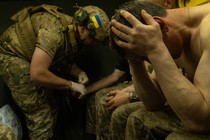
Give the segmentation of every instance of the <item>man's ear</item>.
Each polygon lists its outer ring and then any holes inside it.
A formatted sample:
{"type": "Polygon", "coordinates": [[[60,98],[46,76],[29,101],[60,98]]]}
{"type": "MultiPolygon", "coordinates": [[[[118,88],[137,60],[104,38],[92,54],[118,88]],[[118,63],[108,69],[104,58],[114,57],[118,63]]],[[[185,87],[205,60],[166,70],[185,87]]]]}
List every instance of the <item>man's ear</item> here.
{"type": "Polygon", "coordinates": [[[153,16],[153,19],[159,24],[161,29],[163,33],[165,33],[169,31],[168,27],[164,20],[162,20],[162,18],[157,16],[153,16]]]}

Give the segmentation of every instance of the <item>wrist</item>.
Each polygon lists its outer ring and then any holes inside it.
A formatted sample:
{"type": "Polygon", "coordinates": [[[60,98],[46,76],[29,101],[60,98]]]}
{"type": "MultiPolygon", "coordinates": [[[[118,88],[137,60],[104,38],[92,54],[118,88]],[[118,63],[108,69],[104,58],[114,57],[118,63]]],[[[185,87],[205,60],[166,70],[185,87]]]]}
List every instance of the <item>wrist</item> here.
{"type": "Polygon", "coordinates": [[[68,88],[71,89],[72,89],[72,81],[69,81],[68,84],[68,88]]]}
{"type": "Polygon", "coordinates": [[[130,96],[130,103],[131,103],[135,102],[140,101],[138,95],[134,92],[130,92],[129,96],[130,94],[129,98],[130,96]]]}

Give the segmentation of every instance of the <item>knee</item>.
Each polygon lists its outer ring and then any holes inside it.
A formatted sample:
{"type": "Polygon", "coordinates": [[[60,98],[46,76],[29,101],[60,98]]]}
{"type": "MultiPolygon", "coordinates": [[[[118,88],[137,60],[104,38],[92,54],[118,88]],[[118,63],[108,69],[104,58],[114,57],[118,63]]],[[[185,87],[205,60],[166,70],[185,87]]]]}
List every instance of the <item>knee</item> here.
{"type": "Polygon", "coordinates": [[[120,122],[126,119],[127,119],[127,117],[124,112],[123,108],[119,107],[112,113],[111,120],[111,122],[117,124],[115,123],[120,122]]]}
{"type": "Polygon", "coordinates": [[[135,112],[133,113],[131,113],[128,118],[127,121],[128,125],[130,123],[132,123],[137,121],[137,118],[135,112]]]}
{"type": "Polygon", "coordinates": [[[127,127],[136,127],[134,126],[138,124],[138,128],[139,126],[143,126],[143,125],[140,115],[136,114],[136,112],[134,112],[130,114],[127,120],[127,127]]]}

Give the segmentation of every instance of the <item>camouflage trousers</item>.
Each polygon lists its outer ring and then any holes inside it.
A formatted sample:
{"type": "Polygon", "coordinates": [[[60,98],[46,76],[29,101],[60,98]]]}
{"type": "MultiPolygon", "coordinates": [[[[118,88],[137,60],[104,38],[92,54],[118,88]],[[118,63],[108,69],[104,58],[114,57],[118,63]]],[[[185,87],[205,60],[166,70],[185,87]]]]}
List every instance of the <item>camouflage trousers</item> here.
{"type": "Polygon", "coordinates": [[[206,140],[210,138],[210,137],[206,136],[203,135],[203,136],[190,133],[185,129],[183,124],[176,116],[170,108],[170,107],[166,106],[163,110],[151,112],[146,110],[143,105],[142,102],[137,102],[135,103],[128,104],[120,107],[115,110],[112,115],[110,126],[111,139],[114,140],[166,140],[206,140]]]}
{"type": "MultiPolygon", "coordinates": [[[[98,122],[103,120],[103,119],[101,120],[103,113],[106,113],[110,114],[110,112],[105,112],[103,111],[106,110],[105,106],[101,104],[101,98],[111,91],[113,90],[120,89],[124,88],[125,87],[129,85],[127,84],[121,83],[114,86],[102,89],[95,93],[91,95],[87,98],[86,113],[86,133],[91,134],[97,134],[98,136],[99,129],[98,122]],[[100,112],[101,110],[102,112],[100,112]]],[[[108,122],[106,125],[107,125],[110,123],[108,122]]],[[[106,118],[105,119],[106,121],[106,118]]]]}
{"type": "Polygon", "coordinates": [[[9,88],[11,92],[13,99],[20,108],[24,114],[26,119],[27,126],[30,139],[33,140],[46,140],[51,138],[53,134],[53,131],[56,118],[56,111],[52,105],[53,105],[53,97],[47,95],[52,95],[45,90],[47,89],[42,88],[38,85],[30,80],[30,63],[20,58],[8,55],[0,54],[0,75],[9,88]]]}
{"type": "Polygon", "coordinates": [[[2,124],[0,124],[0,139],[3,140],[16,140],[16,137],[14,133],[10,127],[6,125],[2,124]]]}

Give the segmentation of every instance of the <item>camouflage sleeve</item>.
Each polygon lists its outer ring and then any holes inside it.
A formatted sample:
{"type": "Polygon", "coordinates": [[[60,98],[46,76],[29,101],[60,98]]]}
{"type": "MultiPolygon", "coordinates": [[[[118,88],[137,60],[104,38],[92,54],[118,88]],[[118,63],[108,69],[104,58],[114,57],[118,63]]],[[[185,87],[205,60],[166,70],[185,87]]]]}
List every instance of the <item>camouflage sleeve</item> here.
{"type": "Polygon", "coordinates": [[[60,48],[64,46],[64,35],[62,31],[62,25],[58,19],[54,16],[50,14],[45,12],[46,13],[38,14],[32,17],[32,21],[34,25],[35,31],[37,34],[36,47],[38,47],[44,51],[52,58],[54,58],[56,51],[60,48]]]}

